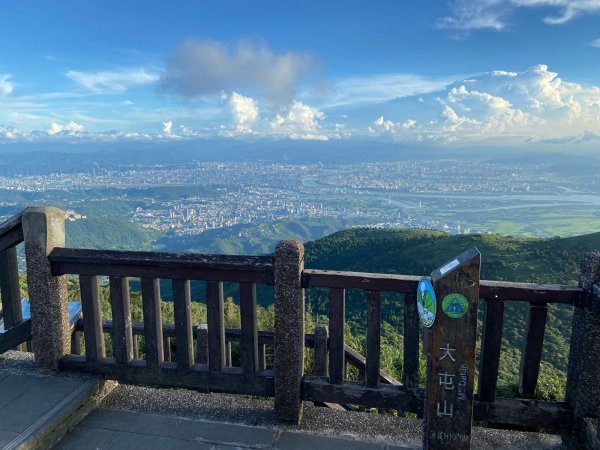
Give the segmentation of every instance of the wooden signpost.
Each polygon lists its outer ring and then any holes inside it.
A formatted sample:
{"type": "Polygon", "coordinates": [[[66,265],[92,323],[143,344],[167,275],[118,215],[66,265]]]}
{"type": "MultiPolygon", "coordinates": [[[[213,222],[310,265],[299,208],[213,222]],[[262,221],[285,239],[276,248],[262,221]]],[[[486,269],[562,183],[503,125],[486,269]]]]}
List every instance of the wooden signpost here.
{"type": "Polygon", "coordinates": [[[424,416],[424,449],[469,449],[471,444],[471,435],[473,403],[476,332],[480,274],[480,252],[475,248],[471,248],[447,264],[432,273],[432,282],[436,300],[436,318],[429,328],[425,328],[425,352],[427,356],[427,374],[424,416]]]}

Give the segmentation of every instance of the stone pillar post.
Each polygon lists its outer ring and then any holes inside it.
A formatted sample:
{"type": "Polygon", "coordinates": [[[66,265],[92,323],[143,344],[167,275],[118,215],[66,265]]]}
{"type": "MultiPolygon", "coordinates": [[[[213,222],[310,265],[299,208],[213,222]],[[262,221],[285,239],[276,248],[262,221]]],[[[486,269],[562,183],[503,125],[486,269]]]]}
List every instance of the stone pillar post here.
{"type": "Polygon", "coordinates": [[[301,276],[304,266],[304,248],[302,243],[297,241],[281,241],[275,249],[275,336],[274,340],[275,352],[274,358],[275,408],[276,415],[279,420],[300,423],[302,416],[301,386],[304,369],[304,292],[301,286],[301,276]]]}
{"type": "Polygon", "coordinates": [[[585,290],[581,303],[575,306],[572,323],[571,347],[569,356],[565,399],[571,406],[575,420],[562,434],[563,442],[563,448],[579,448],[577,437],[577,431],[579,424],[578,418],[597,415],[600,404],[600,358],[598,358],[598,349],[600,349],[600,296],[594,293],[594,284],[600,282],[600,252],[589,252],[583,258],[581,264],[580,286],[585,290]]]}
{"type": "Polygon", "coordinates": [[[65,212],[55,207],[29,207],[23,212],[22,221],[24,236],[27,271],[27,278],[29,297],[31,308],[32,332],[32,343],[36,364],[43,369],[57,370],[60,358],[70,353],[70,330],[68,322],[67,295],[67,284],[64,276],[56,277],[52,275],[48,258],[49,253],[56,247],[65,247],[65,212]]]}

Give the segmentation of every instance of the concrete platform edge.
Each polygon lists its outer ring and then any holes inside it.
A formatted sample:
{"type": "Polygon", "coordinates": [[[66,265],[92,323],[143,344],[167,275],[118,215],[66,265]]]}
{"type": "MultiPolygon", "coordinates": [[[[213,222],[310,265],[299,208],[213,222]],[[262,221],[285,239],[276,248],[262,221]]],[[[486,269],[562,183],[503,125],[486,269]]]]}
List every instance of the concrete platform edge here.
{"type": "Polygon", "coordinates": [[[6,446],[2,450],[43,450],[50,449],[92,411],[96,408],[101,401],[114,387],[116,383],[102,380],[88,380],[76,389],[51,410],[32,425],[6,446]]]}

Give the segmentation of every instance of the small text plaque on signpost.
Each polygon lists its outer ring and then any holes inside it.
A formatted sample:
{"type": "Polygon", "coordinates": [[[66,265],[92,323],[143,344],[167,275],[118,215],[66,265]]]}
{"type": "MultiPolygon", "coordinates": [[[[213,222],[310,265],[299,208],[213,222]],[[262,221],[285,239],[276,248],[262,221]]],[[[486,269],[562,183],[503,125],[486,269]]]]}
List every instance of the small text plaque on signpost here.
{"type": "Polygon", "coordinates": [[[425,332],[426,339],[425,350],[427,357],[427,373],[424,424],[424,449],[469,449],[471,441],[474,381],[476,331],[480,273],[480,253],[476,248],[472,248],[432,273],[432,282],[437,302],[435,321],[425,332]]]}

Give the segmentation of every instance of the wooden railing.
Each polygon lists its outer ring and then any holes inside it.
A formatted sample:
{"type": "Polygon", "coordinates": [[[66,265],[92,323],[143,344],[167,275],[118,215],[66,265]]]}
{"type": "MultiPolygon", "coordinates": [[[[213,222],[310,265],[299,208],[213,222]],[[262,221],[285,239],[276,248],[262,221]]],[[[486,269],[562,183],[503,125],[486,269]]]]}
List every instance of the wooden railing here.
{"type": "MultiPolygon", "coordinates": [[[[64,248],[64,230],[59,209],[32,208],[22,216],[29,234],[26,238],[27,257],[32,305],[45,313],[33,318],[35,360],[43,368],[93,372],[128,383],[186,387],[205,390],[274,396],[276,416],[282,420],[299,421],[302,415],[302,400],[388,409],[422,414],[424,393],[419,384],[420,329],[415,299],[419,277],[410,276],[303,269],[303,249],[301,243],[286,241],[279,244],[274,257],[208,255],[102,251],[64,248]],[[381,370],[381,293],[395,292],[404,311],[403,375],[400,383],[381,370]],[[347,289],[363,290],[366,315],[366,357],[350,349],[344,341],[346,294],[347,289]],[[65,274],[79,276],[83,316],[74,329],[84,334],[85,355],[75,348],[71,353],[67,323],[65,274]],[[312,334],[304,333],[304,289],[327,289],[329,294],[329,323],[312,334]],[[275,324],[274,333],[257,331],[256,284],[275,284],[275,324]],[[238,284],[241,315],[241,330],[224,329],[223,281],[238,284]],[[192,324],[190,280],[204,280],[207,308],[207,326],[192,324]],[[171,280],[175,324],[162,323],[159,279],[171,280]],[[141,278],[143,323],[131,323],[129,278],[141,278]],[[108,277],[113,321],[101,320],[99,277],[108,277]],[[304,347],[314,347],[314,375],[304,375],[304,347]],[[234,367],[227,345],[239,341],[239,367],[234,367]],[[346,364],[357,366],[364,380],[348,380],[346,364]],[[265,345],[274,347],[273,371],[265,363],[265,345]],[[111,333],[112,357],[106,357],[104,333],[111,333]],[[136,336],[143,336],[143,353],[137,346],[136,336]],[[175,357],[170,352],[169,339],[175,339],[175,357]]],[[[581,287],[570,286],[481,281],[478,291],[484,307],[478,392],[474,404],[473,419],[504,426],[521,426],[562,429],[564,442],[573,448],[582,442],[598,444],[597,435],[590,430],[600,407],[600,365],[596,357],[600,342],[600,253],[588,253],[582,265],[581,287]],[[544,402],[535,400],[549,304],[573,305],[574,313],[565,402],[544,402]],[[519,376],[519,398],[498,398],[497,391],[505,302],[525,302],[528,306],[519,376]]],[[[0,255],[8,269],[1,270],[4,311],[16,311],[17,287],[15,246],[24,239],[20,215],[0,227],[0,255]]]]}
{"type": "Polygon", "coordinates": [[[23,242],[22,216],[19,214],[0,225],[0,291],[2,302],[2,318],[4,331],[0,336],[0,353],[15,347],[31,339],[31,324],[29,320],[23,322],[21,303],[19,275],[17,253],[17,246],[23,242]]]}
{"type": "MultiPolygon", "coordinates": [[[[373,407],[398,409],[402,412],[422,413],[423,390],[418,387],[419,327],[416,310],[416,292],[420,277],[412,276],[318,270],[304,270],[301,284],[306,288],[329,288],[329,377],[304,377],[304,400],[345,404],[350,403],[373,407]],[[404,367],[402,384],[380,385],[380,350],[381,292],[404,293],[404,367]],[[346,381],[344,341],[345,289],[359,289],[365,291],[366,327],[366,366],[364,382],[346,381]]],[[[579,303],[584,293],[582,288],[573,286],[484,281],[480,285],[480,298],[485,301],[485,311],[478,397],[476,396],[474,418],[502,425],[517,425],[537,427],[559,428],[568,415],[566,402],[551,402],[529,401],[534,395],[538,379],[547,312],[547,304],[554,303],[574,305],[579,303]],[[496,398],[496,394],[505,301],[524,301],[529,303],[529,313],[526,325],[519,386],[520,399],[496,398]]]]}
{"type": "Polygon", "coordinates": [[[57,248],[49,256],[53,275],[73,274],[79,276],[83,316],[76,329],[84,331],[85,356],[72,355],[64,357],[60,363],[62,369],[100,373],[123,382],[175,386],[262,395],[273,395],[273,372],[259,366],[259,346],[256,316],[256,283],[273,283],[273,257],[264,257],[188,255],[160,253],[103,251],[57,248]],[[241,326],[239,337],[241,344],[241,367],[227,367],[226,342],[223,311],[223,281],[234,281],[239,283],[241,326]],[[206,284],[208,361],[202,361],[194,350],[194,337],[201,329],[193,327],[190,308],[190,280],[204,280],[206,284]],[[144,324],[131,324],[128,277],[141,277],[144,324]],[[162,322],[159,278],[172,280],[172,288],[175,323],[166,329],[162,322]],[[103,323],[99,312],[99,276],[109,276],[111,309],[113,321],[103,323]],[[165,361],[164,332],[168,338],[174,337],[177,348],[175,362],[165,361]],[[144,333],[144,360],[134,359],[134,336],[144,333]],[[112,331],[113,358],[105,357],[103,330],[112,331]]]}
{"type": "MultiPolygon", "coordinates": [[[[193,324],[192,329],[192,338],[194,342],[195,354],[195,361],[200,364],[207,364],[209,356],[208,351],[208,324],[193,324]]],[[[260,372],[273,365],[266,358],[267,354],[273,356],[274,338],[274,331],[258,331],[258,357],[257,370],[260,372]]],[[[175,324],[163,323],[163,340],[165,344],[169,341],[170,345],[164,345],[164,362],[177,362],[177,336],[175,324]]],[[[241,329],[225,328],[225,362],[227,367],[233,367],[232,343],[240,343],[242,339],[241,329]]],[[[140,359],[141,350],[141,340],[144,336],[144,322],[131,322],[132,338],[132,359],[140,359]]],[[[75,323],[73,330],[72,355],[83,355],[85,350],[81,346],[81,341],[85,327],[83,319],[78,319],[75,323]]],[[[358,352],[346,345],[345,350],[345,362],[364,374],[365,368],[365,358],[358,352]]],[[[102,330],[105,335],[114,336],[114,320],[102,320],[102,330]]],[[[315,333],[306,333],[304,344],[306,348],[315,349],[315,333]]],[[[380,377],[381,383],[394,384],[399,383],[391,376],[381,369],[380,377]]]]}

